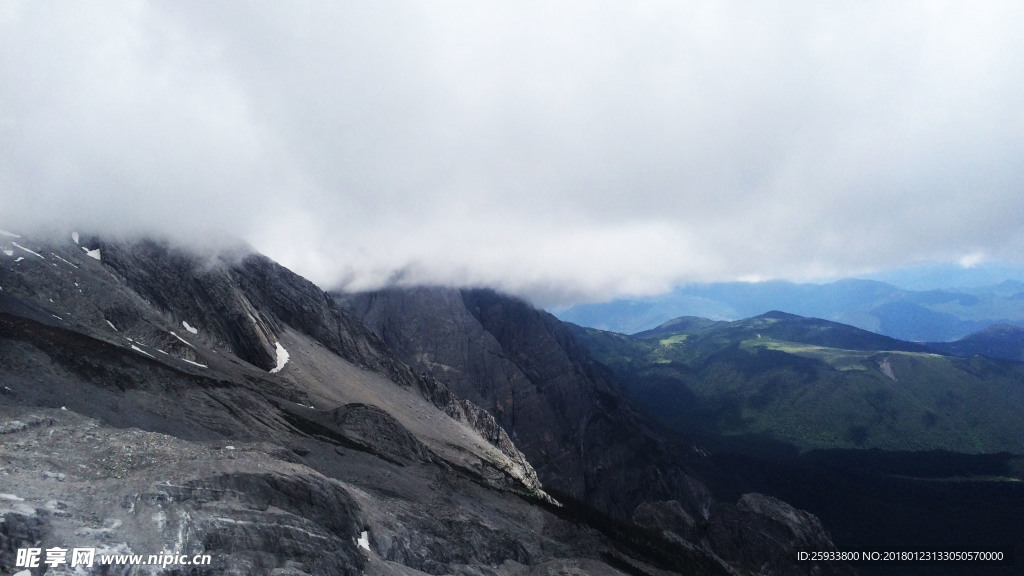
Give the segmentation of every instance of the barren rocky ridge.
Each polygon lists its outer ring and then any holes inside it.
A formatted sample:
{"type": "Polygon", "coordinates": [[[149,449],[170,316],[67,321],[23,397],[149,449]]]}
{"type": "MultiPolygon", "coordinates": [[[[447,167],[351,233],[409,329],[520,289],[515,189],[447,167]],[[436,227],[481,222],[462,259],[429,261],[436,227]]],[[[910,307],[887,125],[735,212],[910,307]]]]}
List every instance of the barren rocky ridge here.
{"type": "MultiPolygon", "coordinates": [[[[643,483],[620,501],[623,485],[601,486],[601,479],[633,464],[602,441],[578,460],[544,415],[547,396],[516,406],[514,426],[485,399],[497,397],[485,387],[472,395],[407,359],[319,288],[268,259],[243,248],[206,254],[154,240],[120,241],[85,235],[46,240],[5,234],[0,241],[0,494],[0,573],[15,573],[14,552],[23,546],[86,546],[144,554],[203,551],[215,559],[211,566],[176,573],[243,574],[389,574],[694,573],[751,573],[750,559],[718,554],[729,549],[710,536],[718,520],[700,510],[724,506],[749,527],[763,521],[795,535],[803,529],[764,507],[713,503],[680,468],[660,492],[643,483]],[[542,480],[611,514],[630,519],[638,505],[672,500],[694,530],[668,531],[655,513],[637,515],[650,533],[675,544],[673,556],[638,553],[556,506],[543,490],[542,480]],[[517,445],[548,436],[551,461],[535,460],[542,479],[517,445]]],[[[591,404],[612,415],[619,409],[614,384],[602,382],[599,368],[577,362],[598,378],[573,391],[573,377],[551,377],[546,383],[564,421],[601,421],[591,404]]],[[[526,355],[564,354],[541,344],[526,355]]],[[[815,543],[829,543],[820,525],[812,527],[815,543]]],[[[595,436],[584,427],[575,438],[585,443],[595,436]]],[[[150,573],[148,567],[133,567],[120,573],[150,573]]]]}

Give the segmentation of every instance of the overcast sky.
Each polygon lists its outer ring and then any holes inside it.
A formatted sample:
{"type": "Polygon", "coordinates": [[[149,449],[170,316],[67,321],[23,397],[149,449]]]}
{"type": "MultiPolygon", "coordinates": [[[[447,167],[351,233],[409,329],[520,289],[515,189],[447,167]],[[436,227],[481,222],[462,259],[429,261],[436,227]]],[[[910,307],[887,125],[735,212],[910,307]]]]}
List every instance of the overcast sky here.
{"type": "Polygon", "coordinates": [[[488,284],[549,304],[653,293],[683,282],[763,278],[820,279],[927,262],[1023,261],[1024,245],[1024,2],[549,2],[283,2],[237,3],[196,1],[80,3],[6,0],[0,3],[0,228],[12,230],[43,222],[102,231],[150,230],[202,239],[211,229],[234,235],[326,288],[368,289],[388,282],[488,284]]]}

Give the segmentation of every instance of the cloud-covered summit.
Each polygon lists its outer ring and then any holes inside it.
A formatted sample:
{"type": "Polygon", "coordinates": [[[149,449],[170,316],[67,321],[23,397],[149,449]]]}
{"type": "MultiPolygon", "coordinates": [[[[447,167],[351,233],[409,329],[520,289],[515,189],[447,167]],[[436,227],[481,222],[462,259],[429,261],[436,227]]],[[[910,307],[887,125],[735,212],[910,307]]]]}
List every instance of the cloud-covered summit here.
{"type": "Polygon", "coordinates": [[[154,230],[194,238],[212,230],[236,235],[325,287],[367,288],[394,281],[493,285],[548,303],[657,292],[680,282],[770,277],[803,280],[925,262],[1016,260],[1024,251],[1024,203],[1020,202],[1024,132],[1023,6],[1015,2],[968,4],[867,2],[843,5],[793,1],[777,5],[727,2],[481,4],[476,2],[276,3],[125,2],[100,8],[15,0],[0,8],[0,228],[45,223],[115,231],[154,230]]]}

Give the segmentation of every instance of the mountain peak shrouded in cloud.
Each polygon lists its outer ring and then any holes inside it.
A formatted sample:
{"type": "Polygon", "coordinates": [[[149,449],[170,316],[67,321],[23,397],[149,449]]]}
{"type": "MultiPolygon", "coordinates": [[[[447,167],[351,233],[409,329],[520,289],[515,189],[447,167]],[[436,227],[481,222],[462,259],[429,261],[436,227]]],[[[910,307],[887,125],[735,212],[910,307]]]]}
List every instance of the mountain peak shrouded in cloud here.
{"type": "Polygon", "coordinates": [[[390,282],[492,285],[546,305],[662,292],[683,282],[765,278],[808,279],[843,276],[921,263],[1019,262],[1024,248],[1024,206],[1021,202],[1024,79],[1024,39],[1018,33],[1024,6],[1014,2],[962,5],[866,3],[844,6],[797,1],[780,7],[729,2],[483,6],[472,2],[234,5],[141,2],[86,9],[17,0],[0,7],[0,222],[9,229],[44,224],[118,233],[151,232],[194,239],[213,230],[240,238],[327,288],[371,289],[390,282]]]}

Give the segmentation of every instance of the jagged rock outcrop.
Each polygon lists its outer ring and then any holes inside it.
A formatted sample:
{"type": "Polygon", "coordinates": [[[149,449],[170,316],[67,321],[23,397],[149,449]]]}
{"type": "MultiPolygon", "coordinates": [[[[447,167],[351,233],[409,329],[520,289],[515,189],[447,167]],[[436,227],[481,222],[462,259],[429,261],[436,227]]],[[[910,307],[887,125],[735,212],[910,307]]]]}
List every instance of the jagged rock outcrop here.
{"type": "MultiPolygon", "coordinates": [[[[797,562],[797,551],[835,551],[836,549],[823,525],[813,514],[795,508],[784,502],[764,494],[750,493],[742,496],[736,505],[717,503],[713,506],[705,536],[718,556],[744,571],[801,576],[822,574],[822,568],[814,564],[797,562]]],[[[852,568],[836,563],[829,565],[829,573],[839,575],[857,574],[852,568]]]]}
{"type": "Polygon", "coordinates": [[[630,520],[720,558],[724,564],[760,574],[786,574],[793,562],[789,552],[810,542],[831,546],[831,541],[818,520],[806,512],[784,515],[787,505],[776,500],[774,508],[758,497],[746,497],[736,506],[716,502],[707,488],[690,472],[703,466],[697,449],[648,424],[632,407],[607,368],[593,361],[562,322],[520,300],[488,290],[418,287],[357,294],[338,294],[336,298],[357,315],[406,362],[444,383],[450,390],[488,409],[530,460],[547,489],[579,499],[617,517],[630,520]],[[726,534],[724,526],[745,526],[754,533],[740,544],[735,543],[740,534],[726,534]],[[756,566],[750,562],[757,557],[764,561],[756,566]],[[778,521],[788,518],[784,531],[778,521]]]}
{"type": "Polygon", "coordinates": [[[645,502],[639,505],[635,510],[632,517],[633,522],[648,529],[663,530],[677,535],[687,541],[699,541],[701,525],[677,500],[657,502],[645,502]]]}
{"type": "Polygon", "coordinates": [[[206,337],[228,344],[234,355],[266,371],[276,367],[276,342],[285,325],[304,332],[346,359],[364,367],[385,372],[401,381],[410,379],[408,371],[386,354],[375,339],[368,338],[364,328],[348,316],[321,290],[313,284],[267,258],[244,247],[202,255],[155,240],[128,242],[89,238],[91,242],[101,248],[104,263],[136,293],[154,304],[159,310],[172,316],[181,316],[206,337]]]}
{"type": "Polygon", "coordinates": [[[380,408],[361,404],[347,404],[331,411],[329,417],[345,440],[366,451],[371,451],[390,461],[399,463],[430,460],[429,450],[401,425],[396,419],[380,408]]]}
{"type": "Polygon", "coordinates": [[[543,484],[626,519],[642,501],[678,498],[696,517],[707,515],[706,491],[680,467],[686,446],[672,442],[646,426],[621,395],[608,370],[593,361],[558,320],[522,302],[487,290],[452,290],[436,288],[411,288],[338,296],[405,361],[443,382],[450,390],[489,410],[533,463],[543,484]]]}
{"type": "Polygon", "coordinates": [[[154,485],[152,491],[124,499],[121,506],[142,507],[142,515],[149,514],[160,522],[176,524],[173,529],[184,536],[179,548],[186,554],[231,555],[232,561],[225,574],[250,574],[269,567],[281,567],[280,558],[289,558],[288,563],[311,575],[362,574],[367,560],[359,550],[358,539],[364,526],[358,504],[340,484],[314,474],[248,473],[233,472],[190,481],[182,485],[154,485]]]}
{"type": "Polygon", "coordinates": [[[243,247],[202,256],[163,242],[144,240],[128,243],[88,237],[90,243],[101,248],[105,263],[139,295],[155,304],[161,311],[179,321],[179,315],[211,342],[225,344],[238,357],[267,371],[276,367],[276,342],[286,326],[306,334],[336,354],[358,366],[387,375],[392,381],[414,387],[448,415],[468,424],[515,462],[515,471],[532,490],[541,486],[528,462],[489,413],[453,394],[440,382],[415,372],[394,357],[381,340],[317,286],[266,257],[243,247]]]}
{"type": "Polygon", "coordinates": [[[19,571],[15,566],[16,553],[19,549],[31,547],[48,536],[52,529],[50,521],[50,510],[38,509],[23,504],[24,499],[12,494],[0,493],[0,570],[7,574],[13,574],[19,571]]]}

